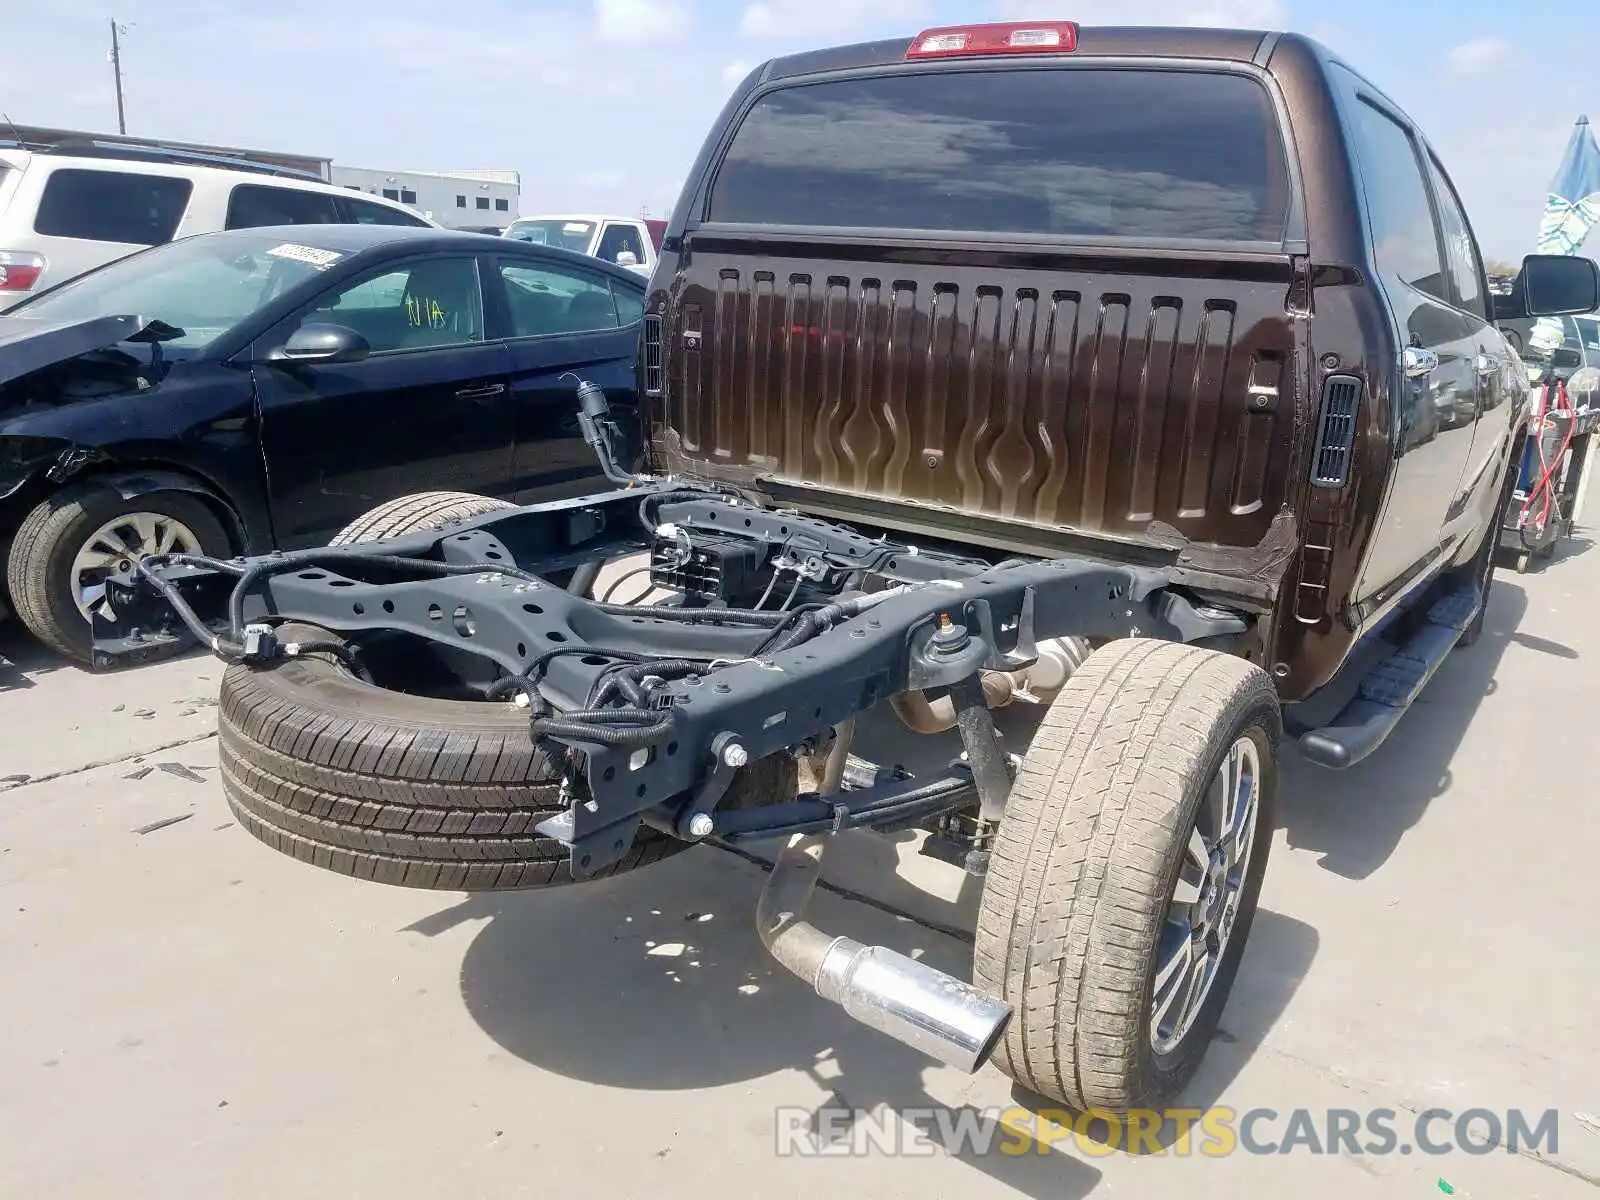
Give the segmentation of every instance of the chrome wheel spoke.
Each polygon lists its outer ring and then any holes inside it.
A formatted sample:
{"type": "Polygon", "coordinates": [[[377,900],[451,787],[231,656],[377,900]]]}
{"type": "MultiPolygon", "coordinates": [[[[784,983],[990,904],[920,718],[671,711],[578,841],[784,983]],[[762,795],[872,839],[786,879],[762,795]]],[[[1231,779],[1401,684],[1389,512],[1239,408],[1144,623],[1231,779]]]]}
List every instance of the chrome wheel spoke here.
{"type": "Polygon", "coordinates": [[[135,534],[134,553],[142,555],[153,553],[158,541],[158,519],[154,514],[144,513],[134,513],[130,518],[130,523],[135,534]]]}
{"type": "Polygon", "coordinates": [[[113,526],[102,530],[93,540],[91,544],[99,549],[104,553],[120,559],[126,558],[133,551],[123,534],[123,530],[113,526]]]}
{"type": "Polygon", "coordinates": [[[122,553],[104,549],[98,545],[87,547],[79,553],[74,562],[74,573],[79,574],[89,570],[111,570],[126,556],[122,553]]]}
{"type": "Polygon", "coordinates": [[[1248,739],[1240,739],[1231,750],[1228,759],[1230,767],[1227,773],[1231,783],[1227,796],[1227,821],[1221,839],[1229,867],[1246,863],[1254,835],[1259,793],[1259,769],[1253,742],[1248,739]]]}
{"type": "MultiPolygon", "coordinates": [[[[1160,963],[1153,992],[1151,1023],[1152,1046],[1159,1051],[1169,1051],[1181,1041],[1192,1025],[1209,991],[1214,954],[1203,941],[1196,940],[1188,929],[1182,929],[1180,937],[1175,937],[1167,956],[1160,963]]],[[[1180,933],[1174,924],[1173,933],[1180,933]]]]}
{"type": "Polygon", "coordinates": [[[1202,871],[1209,865],[1210,849],[1197,826],[1191,831],[1186,850],[1186,861],[1193,864],[1202,871]]]}
{"type": "Polygon", "coordinates": [[[1207,787],[1183,850],[1155,960],[1155,977],[1152,984],[1150,1018],[1151,1044],[1156,1053],[1175,1053],[1205,1007],[1242,906],[1242,897],[1257,827],[1261,782],[1260,758],[1253,738],[1243,735],[1234,741],[1207,787]]]}
{"type": "Polygon", "coordinates": [[[1173,903],[1179,905],[1192,905],[1200,902],[1202,885],[1205,879],[1210,857],[1209,849],[1197,827],[1191,833],[1172,898],[1173,903]]]}
{"type": "Polygon", "coordinates": [[[1170,1030],[1173,1025],[1171,1018],[1175,1004],[1187,991],[1193,956],[1194,943],[1189,927],[1173,922],[1168,925],[1170,946],[1164,958],[1158,958],[1158,968],[1152,992],[1151,1030],[1153,1043],[1159,1048],[1172,1033],[1163,1033],[1163,1025],[1170,1030]]]}
{"type": "Polygon", "coordinates": [[[70,581],[76,605],[86,620],[105,597],[106,579],[133,562],[153,554],[196,553],[201,548],[195,534],[180,521],[158,513],[138,512],[118,516],[107,522],[87,538],[72,561],[70,581]]]}
{"type": "Polygon", "coordinates": [[[182,529],[174,522],[164,522],[159,527],[159,534],[156,540],[155,554],[165,554],[170,553],[177,549],[182,539],[182,529]]]}
{"type": "Polygon", "coordinates": [[[1174,1033],[1175,1037],[1181,1038],[1193,1023],[1209,991],[1214,954],[1209,948],[1201,946],[1191,951],[1191,962],[1187,975],[1180,1012],[1174,1033]]]}

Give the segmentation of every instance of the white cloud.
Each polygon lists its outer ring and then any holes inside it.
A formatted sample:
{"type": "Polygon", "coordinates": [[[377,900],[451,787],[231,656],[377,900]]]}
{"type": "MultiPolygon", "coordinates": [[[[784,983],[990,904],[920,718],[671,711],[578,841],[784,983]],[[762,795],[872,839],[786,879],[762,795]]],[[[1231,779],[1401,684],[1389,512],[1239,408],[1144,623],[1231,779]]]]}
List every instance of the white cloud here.
{"type": "Polygon", "coordinates": [[[1447,62],[1452,73],[1462,77],[1479,74],[1497,65],[1510,55],[1511,47],[1507,42],[1497,37],[1485,36],[1458,44],[1448,51],[1447,62]]]}
{"type": "Polygon", "coordinates": [[[686,0],[595,0],[598,35],[602,40],[625,43],[640,43],[676,40],[685,34],[691,18],[686,0]]]}
{"type": "MultiPolygon", "coordinates": [[[[870,5],[859,0],[758,0],[746,7],[741,18],[740,31],[747,36],[769,38],[830,37],[847,35],[870,23],[915,18],[925,15],[929,7],[926,0],[875,0],[870,5]]],[[[908,35],[917,30],[907,30],[908,35]]]]}
{"type": "Polygon", "coordinates": [[[752,64],[742,59],[737,59],[725,65],[722,71],[722,79],[730,88],[738,85],[753,68],[752,64]]]}

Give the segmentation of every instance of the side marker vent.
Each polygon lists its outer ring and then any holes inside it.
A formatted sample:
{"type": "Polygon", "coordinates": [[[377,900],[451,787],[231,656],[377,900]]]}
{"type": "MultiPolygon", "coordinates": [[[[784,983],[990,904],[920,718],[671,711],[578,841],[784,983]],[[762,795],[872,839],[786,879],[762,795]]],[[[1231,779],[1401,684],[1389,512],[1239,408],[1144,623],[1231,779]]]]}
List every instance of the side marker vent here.
{"type": "Polygon", "coordinates": [[[1311,484],[1321,488],[1342,488],[1348,483],[1358,418],[1363,390],[1362,382],[1356,377],[1335,375],[1327,378],[1324,385],[1320,419],[1315,450],[1312,461],[1311,484]]]}
{"type": "Polygon", "coordinates": [[[643,329],[643,389],[646,396],[659,397],[663,391],[662,368],[662,318],[658,313],[644,316],[643,329]]]}

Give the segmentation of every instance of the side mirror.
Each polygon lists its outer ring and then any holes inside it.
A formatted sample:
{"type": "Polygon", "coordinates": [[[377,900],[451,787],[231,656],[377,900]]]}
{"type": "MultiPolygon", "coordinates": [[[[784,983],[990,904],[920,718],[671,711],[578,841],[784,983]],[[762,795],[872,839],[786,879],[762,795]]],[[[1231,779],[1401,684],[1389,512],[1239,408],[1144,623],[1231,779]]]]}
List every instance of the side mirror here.
{"type": "Polygon", "coordinates": [[[623,267],[633,267],[638,265],[638,258],[630,251],[625,250],[618,253],[615,260],[616,264],[623,267]]]}
{"type": "Polygon", "coordinates": [[[269,361],[289,363],[312,363],[333,364],[358,362],[368,357],[372,349],[366,339],[356,331],[336,324],[311,322],[304,324],[292,334],[283,346],[269,355],[269,361]]]}
{"type": "Polygon", "coordinates": [[[1549,317],[1588,313],[1600,308],[1600,268],[1590,258],[1571,255],[1529,255],[1523,261],[1519,289],[1525,299],[1526,316],[1549,317]]]}

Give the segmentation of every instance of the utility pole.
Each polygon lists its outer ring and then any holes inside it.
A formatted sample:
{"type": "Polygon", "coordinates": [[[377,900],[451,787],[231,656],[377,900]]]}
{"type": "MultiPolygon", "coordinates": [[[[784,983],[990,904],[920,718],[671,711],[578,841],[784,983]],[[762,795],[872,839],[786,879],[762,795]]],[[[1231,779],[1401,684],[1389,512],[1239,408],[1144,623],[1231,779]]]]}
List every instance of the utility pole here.
{"type": "Polygon", "coordinates": [[[119,134],[126,134],[125,114],[119,42],[119,28],[115,18],[110,18],[111,44],[110,59],[114,69],[118,123],[119,134]]]}

